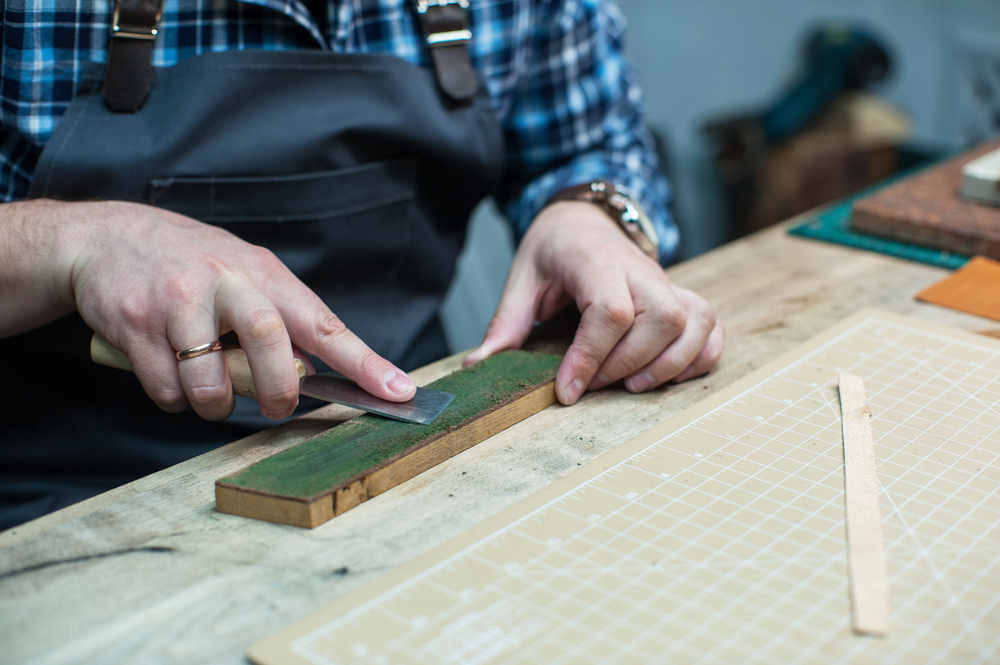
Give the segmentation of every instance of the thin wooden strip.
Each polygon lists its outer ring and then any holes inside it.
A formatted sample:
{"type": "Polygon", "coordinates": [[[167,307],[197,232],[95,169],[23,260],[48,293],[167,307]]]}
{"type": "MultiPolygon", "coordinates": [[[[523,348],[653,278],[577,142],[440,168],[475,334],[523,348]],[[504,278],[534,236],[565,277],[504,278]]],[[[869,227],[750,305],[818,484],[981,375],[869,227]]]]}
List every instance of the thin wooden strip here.
{"type": "Polygon", "coordinates": [[[866,403],[864,384],[862,378],[840,373],[839,384],[845,453],[846,499],[847,528],[853,611],[853,629],[856,633],[883,636],[889,631],[890,603],[876,471],[876,465],[870,421],[871,410],[866,403]]]}

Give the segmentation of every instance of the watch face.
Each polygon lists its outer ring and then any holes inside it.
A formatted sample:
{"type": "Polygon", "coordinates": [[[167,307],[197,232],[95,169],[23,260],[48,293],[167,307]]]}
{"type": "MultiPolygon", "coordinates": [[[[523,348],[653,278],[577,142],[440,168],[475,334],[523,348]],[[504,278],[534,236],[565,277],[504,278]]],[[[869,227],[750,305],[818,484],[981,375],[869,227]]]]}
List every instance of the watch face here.
{"type": "Polygon", "coordinates": [[[658,235],[650,219],[632,193],[626,187],[616,187],[616,194],[608,197],[609,202],[621,211],[622,222],[636,225],[638,229],[652,245],[655,249],[659,247],[658,235]],[[613,200],[618,199],[617,205],[613,200]]]}

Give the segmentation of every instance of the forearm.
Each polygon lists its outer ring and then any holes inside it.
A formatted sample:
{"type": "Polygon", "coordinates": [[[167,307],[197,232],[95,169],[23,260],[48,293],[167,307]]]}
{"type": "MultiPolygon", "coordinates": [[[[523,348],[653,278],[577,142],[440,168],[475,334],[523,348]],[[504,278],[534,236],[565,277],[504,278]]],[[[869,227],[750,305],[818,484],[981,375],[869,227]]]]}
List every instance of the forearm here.
{"type": "Polygon", "coordinates": [[[677,232],[668,212],[669,191],[658,164],[654,141],[643,125],[640,93],[635,74],[623,54],[624,20],[614,6],[595,0],[546,4],[549,13],[537,17],[538,31],[516,100],[503,122],[507,149],[507,176],[497,199],[521,238],[546,203],[560,190],[599,178],[627,188],[653,221],[660,239],[660,262],[665,263],[673,258],[677,245],[677,232]]]}
{"type": "Polygon", "coordinates": [[[0,204],[0,337],[7,337],[45,324],[75,309],[72,282],[72,267],[74,262],[72,220],[74,204],[44,200],[0,204]]]}

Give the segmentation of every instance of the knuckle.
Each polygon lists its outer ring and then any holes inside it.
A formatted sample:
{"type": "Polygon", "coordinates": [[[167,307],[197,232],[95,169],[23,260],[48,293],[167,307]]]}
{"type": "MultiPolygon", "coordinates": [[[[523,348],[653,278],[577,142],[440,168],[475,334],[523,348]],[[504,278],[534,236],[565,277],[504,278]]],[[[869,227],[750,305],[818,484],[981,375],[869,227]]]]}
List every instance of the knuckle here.
{"type": "Polygon", "coordinates": [[[701,372],[706,372],[717,365],[721,357],[721,351],[713,351],[700,360],[697,364],[697,366],[701,372]]]}
{"type": "Polygon", "coordinates": [[[318,336],[325,344],[335,344],[345,336],[348,332],[347,328],[339,318],[332,312],[326,310],[317,316],[315,328],[318,336]]]}
{"type": "Polygon", "coordinates": [[[710,306],[706,306],[705,310],[703,313],[703,319],[705,323],[705,330],[709,333],[715,328],[718,321],[716,311],[710,306]]]}
{"type": "Polygon", "coordinates": [[[498,309],[494,314],[488,325],[486,333],[487,336],[498,334],[506,330],[510,327],[509,314],[498,309]]]}
{"type": "Polygon", "coordinates": [[[373,352],[369,351],[364,353],[360,354],[356,362],[356,370],[359,376],[379,376],[383,361],[378,355],[373,352]]]}
{"type": "Polygon", "coordinates": [[[631,302],[623,300],[616,300],[616,301],[604,303],[598,305],[601,314],[601,318],[606,321],[613,329],[623,332],[630,328],[635,318],[635,312],[631,302]]]}
{"type": "Polygon", "coordinates": [[[273,410],[283,410],[296,403],[299,394],[296,386],[284,386],[268,392],[266,399],[266,404],[273,410]]]}
{"type": "Polygon", "coordinates": [[[162,286],[164,298],[167,302],[185,305],[195,303],[200,301],[203,289],[202,285],[198,281],[181,276],[166,279],[162,286]]]}
{"type": "Polygon", "coordinates": [[[283,266],[280,260],[272,251],[264,247],[255,245],[251,245],[250,254],[254,262],[263,269],[269,271],[273,270],[278,266],[283,266]]]}
{"type": "Polygon", "coordinates": [[[227,400],[229,392],[229,387],[223,384],[212,384],[210,385],[195,385],[188,388],[188,396],[191,401],[200,404],[209,404],[227,400]]]}
{"type": "Polygon", "coordinates": [[[697,362],[697,354],[689,353],[684,353],[677,349],[669,349],[652,364],[653,369],[652,374],[663,381],[671,379],[683,371],[690,365],[697,362]]]}
{"type": "Polygon", "coordinates": [[[644,360],[639,354],[637,350],[623,350],[618,357],[618,362],[620,363],[622,371],[625,375],[630,375],[639,370],[645,365],[644,360]]]}
{"type": "Polygon", "coordinates": [[[118,313],[121,319],[128,327],[134,330],[140,330],[145,328],[149,314],[149,306],[143,299],[132,297],[125,297],[120,301],[118,313]]]}
{"type": "Polygon", "coordinates": [[[668,331],[679,331],[684,329],[687,324],[687,311],[678,303],[663,303],[653,312],[653,318],[661,329],[668,331]]]}
{"type": "Polygon", "coordinates": [[[704,357],[699,359],[704,366],[709,369],[715,366],[721,358],[723,349],[723,345],[719,343],[717,344],[708,344],[703,350],[704,357]]]}
{"type": "Polygon", "coordinates": [[[575,352],[584,367],[596,369],[601,366],[606,357],[596,349],[587,344],[580,344],[575,347],[575,352]]]}
{"type": "Polygon", "coordinates": [[[685,370],[690,363],[684,359],[680,358],[670,358],[665,362],[660,370],[657,374],[665,380],[673,377],[685,370]]]}
{"type": "Polygon", "coordinates": [[[251,337],[266,344],[283,341],[285,332],[284,322],[278,312],[269,308],[258,308],[246,314],[246,330],[251,337]]]}
{"type": "Polygon", "coordinates": [[[152,389],[148,392],[149,396],[161,409],[170,413],[175,413],[180,411],[187,407],[187,402],[186,397],[183,392],[175,389],[166,388],[152,389]]]}

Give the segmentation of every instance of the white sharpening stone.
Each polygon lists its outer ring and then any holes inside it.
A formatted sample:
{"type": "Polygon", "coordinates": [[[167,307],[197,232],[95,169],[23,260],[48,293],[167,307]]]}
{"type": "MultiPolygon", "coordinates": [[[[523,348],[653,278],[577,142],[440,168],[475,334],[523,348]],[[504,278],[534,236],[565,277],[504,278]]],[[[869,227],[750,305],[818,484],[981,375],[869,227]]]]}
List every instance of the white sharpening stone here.
{"type": "Polygon", "coordinates": [[[962,195],[975,201],[989,203],[995,205],[1000,205],[1000,149],[996,149],[966,164],[962,169],[963,175],[961,190],[962,195]]]}

